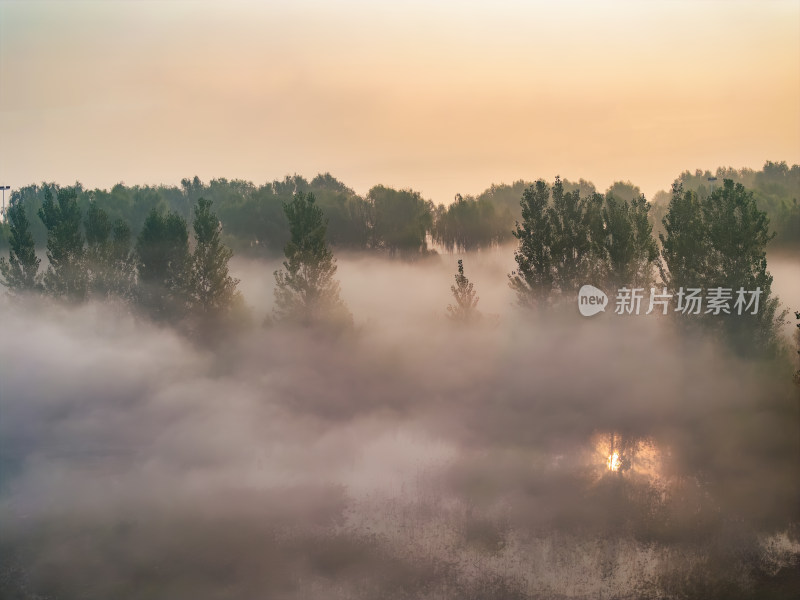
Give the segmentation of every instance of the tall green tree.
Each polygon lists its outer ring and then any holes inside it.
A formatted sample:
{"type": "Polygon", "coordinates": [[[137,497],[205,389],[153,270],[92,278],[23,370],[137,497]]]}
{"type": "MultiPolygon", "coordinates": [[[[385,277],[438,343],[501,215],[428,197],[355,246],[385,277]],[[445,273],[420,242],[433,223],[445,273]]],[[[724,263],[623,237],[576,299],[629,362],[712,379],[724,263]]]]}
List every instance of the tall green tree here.
{"type": "Polygon", "coordinates": [[[111,222],[105,210],[97,206],[96,202],[91,202],[87,210],[84,225],[86,240],[86,255],[89,272],[91,293],[97,297],[103,298],[112,296],[126,299],[131,297],[135,280],[135,266],[131,249],[131,229],[121,218],[111,222]]]}
{"type": "Polygon", "coordinates": [[[707,261],[711,251],[711,245],[708,229],[703,218],[703,210],[697,194],[690,190],[684,191],[682,184],[673,184],[672,195],[663,224],[665,232],[659,236],[662,245],[661,256],[664,261],[659,264],[662,280],[671,291],[689,287],[703,287],[707,285],[707,261]]]}
{"type": "MultiPolygon", "coordinates": [[[[742,185],[728,179],[702,200],[693,191],[684,192],[679,184],[674,186],[673,197],[664,221],[666,235],[662,237],[662,275],[665,285],[675,294],[682,288],[702,288],[706,294],[713,289],[730,290],[729,313],[711,314],[701,313],[700,320],[705,326],[722,334],[731,347],[743,355],[761,355],[777,351],[779,337],[778,330],[782,317],[777,316],[778,299],[772,295],[771,287],[773,278],[767,270],[766,247],[774,235],[770,232],[768,216],[757,207],[753,194],[742,185]],[[736,295],[740,289],[747,293],[759,291],[758,310],[735,310],[736,295]]],[[[749,304],[752,297],[745,296],[749,304]]]]}
{"type": "Polygon", "coordinates": [[[552,203],[547,212],[550,223],[551,238],[550,257],[555,284],[560,292],[565,295],[576,293],[579,287],[585,282],[590,270],[590,255],[592,246],[591,242],[587,209],[587,199],[582,197],[579,188],[567,193],[561,179],[557,176],[551,192],[552,203]]]}
{"type": "Polygon", "coordinates": [[[550,189],[545,180],[539,180],[525,189],[520,201],[522,221],[518,221],[512,235],[520,242],[514,256],[518,268],[509,275],[509,285],[517,293],[518,303],[525,307],[541,306],[549,300],[555,285],[553,258],[551,252],[553,233],[548,212],[550,189]]]}
{"type": "Polygon", "coordinates": [[[298,192],[291,201],[283,206],[289,224],[290,239],[285,248],[284,269],[274,272],[276,282],[274,315],[278,321],[307,325],[326,324],[345,326],[352,323],[352,316],[340,297],[340,285],[334,277],[337,270],[336,261],[326,242],[326,224],[321,209],[316,205],[313,194],[298,192]]]}
{"type": "Polygon", "coordinates": [[[232,255],[232,251],[220,241],[221,224],[215,213],[211,211],[212,201],[199,197],[195,206],[195,213],[193,225],[195,241],[195,247],[192,257],[189,278],[189,297],[192,307],[196,313],[204,317],[218,316],[230,310],[239,297],[236,287],[240,281],[229,275],[228,263],[232,255]]]}
{"type": "Polygon", "coordinates": [[[138,276],[138,287],[137,294],[139,302],[154,318],[160,320],[181,318],[185,315],[188,306],[187,289],[188,270],[190,261],[187,224],[185,220],[173,211],[166,214],[161,213],[154,208],[148,215],[136,243],[136,257],[138,276]]]}
{"type": "Polygon", "coordinates": [[[62,298],[72,302],[78,302],[86,299],[88,291],[88,275],[83,234],[81,228],[82,219],[77,200],[77,191],[74,187],[57,189],[55,200],[51,188],[46,187],[44,200],[38,213],[48,232],[47,243],[47,254],[49,265],[43,279],[45,291],[52,296],[62,298]]]}
{"type": "Polygon", "coordinates": [[[510,285],[517,293],[520,306],[544,305],[555,294],[566,296],[576,292],[592,272],[592,226],[597,227],[599,212],[590,210],[599,207],[580,195],[580,187],[567,192],[560,178],[556,177],[553,188],[541,179],[526,189],[520,202],[522,209],[522,222],[517,222],[513,235],[520,241],[515,254],[518,269],[510,274],[510,285]]]}
{"type": "Polygon", "coordinates": [[[605,204],[603,211],[604,247],[608,262],[608,271],[606,279],[612,286],[628,286],[648,288],[652,283],[655,263],[658,257],[658,248],[652,233],[652,225],[648,218],[650,207],[643,194],[631,199],[619,199],[610,193],[605,196],[605,204]]]}
{"type": "MultiPolygon", "coordinates": [[[[578,184],[567,184],[557,177],[552,188],[541,179],[524,191],[520,202],[522,218],[513,234],[519,242],[515,255],[518,269],[510,274],[510,285],[517,293],[518,301],[521,306],[543,306],[558,297],[572,298],[584,283],[647,286],[652,281],[657,249],[648,217],[649,204],[641,193],[630,200],[619,200],[611,193],[604,196],[583,180],[578,184]],[[588,195],[582,198],[581,189],[588,195]]],[[[619,184],[614,188],[629,192],[628,187],[619,184]]]]}
{"type": "Polygon", "coordinates": [[[465,275],[464,272],[463,262],[460,258],[458,261],[458,271],[455,277],[455,284],[451,286],[451,292],[456,303],[447,306],[448,318],[453,321],[459,323],[470,323],[479,320],[481,316],[480,312],[476,309],[479,299],[473,285],[465,275]]]}
{"type": "Polygon", "coordinates": [[[19,293],[40,290],[41,286],[38,270],[39,269],[40,259],[36,256],[34,239],[31,233],[28,219],[23,204],[19,202],[12,202],[6,213],[10,231],[9,248],[9,258],[0,258],[0,283],[15,293],[19,293]]]}

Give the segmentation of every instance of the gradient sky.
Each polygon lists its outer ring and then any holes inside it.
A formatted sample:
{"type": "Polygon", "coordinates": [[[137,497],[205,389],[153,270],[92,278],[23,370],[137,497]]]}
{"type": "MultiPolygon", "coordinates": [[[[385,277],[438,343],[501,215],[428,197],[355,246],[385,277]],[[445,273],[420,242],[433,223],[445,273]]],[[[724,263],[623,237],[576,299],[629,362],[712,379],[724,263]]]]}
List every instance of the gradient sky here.
{"type": "Polygon", "coordinates": [[[437,202],[449,202],[456,193],[478,193],[493,183],[556,176],[591,179],[601,190],[617,180],[632,180],[649,196],[668,187],[681,170],[724,166],[760,168],[766,159],[800,163],[800,1],[538,2],[382,2],[208,2],[196,1],[0,2],[0,182],[15,187],[45,180],[107,188],[120,181],[130,184],[176,184],[186,176],[244,178],[260,184],[294,172],[309,177],[327,170],[362,194],[376,183],[413,188],[437,202]]]}

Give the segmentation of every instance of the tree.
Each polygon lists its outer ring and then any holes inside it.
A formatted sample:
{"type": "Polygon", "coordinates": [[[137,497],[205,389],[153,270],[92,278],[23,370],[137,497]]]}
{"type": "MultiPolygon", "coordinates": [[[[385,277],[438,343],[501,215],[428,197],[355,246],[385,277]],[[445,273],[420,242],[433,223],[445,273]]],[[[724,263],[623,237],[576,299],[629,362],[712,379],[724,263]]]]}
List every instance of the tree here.
{"type": "Polygon", "coordinates": [[[500,215],[491,201],[485,198],[476,199],[468,197],[464,198],[457,193],[455,201],[447,207],[440,205],[436,210],[432,233],[433,240],[442,245],[450,252],[454,250],[465,251],[493,246],[502,242],[508,234],[507,226],[509,219],[507,212],[500,215]]]}
{"type": "Polygon", "coordinates": [[[675,294],[682,288],[722,289],[730,290],[731,298],[729,314],[710,315],[703,313],[699,319],[704,326],[721,334],[733,349],[746,356],[776,352],[779,337],[778,328],[783,316],[776,317],[778,299],[771,294],[772,277],[767,270],[766,249],[768,243],[774,236],[769,230],[769,220],[766,214],[758,209],[753,194],[741,185],[725,178],[724,183],[701,201],[694,192],[683,192],[680,185],[674,186],[672,199],[664,223],[667,235],[662,237],[662,255],[665,264],[661,268],[665,285],[675,294]],[[757,313],[734,310],[734,302],[740,289],[747,293],[760,291],[757,313]]]}
{"type": "Polygon", "coordinates": [[[603,225],[605,232],[605,240],[604,247],[608,261],[607,281],[615,286],[650,287],[653,277],[653,266],[658,256],[658,248],[652,236],[652,226],[648,218],[650,206],[643,195],[630,199],[619,200],[610,193],[605,196],[605,205],[603,211],[603,225]]]}
{"type": "Polygon", "coordinates": [[[554,287],[554,281],[551,252],[552,238],[551,226],[547,210],[549,202],[550,189],[544,180],[539,180],[524,190],[520,204],[522,208],[522,223],[518,221],[512,235],[520,242],[514,256],[518,268],[509,275],[509,285],[516,291],[519,305],[530,307],[543,304],[548,301],[554,287]]]}
{"type": "Polygon", "coordinates": [[[218,316],[228,311],[239,298],[236,288],[240,281],[229,275],[228,264],[233,252],[220,241],[221,225],[215,213],[211,211],[212,201],[199,197],[195,207],[195,216],[193,224],[196,244],[192,258],[189,282],[189,294],[190,302],[195,311],[205,317],[218,316]]]}
{"type": "Polygon", "coordinates": [[[710,242],[706,225],[703,220],[702,208],[696,193],[692,191],[685,191],[680,183],[673,184],[672,197],[663,221],[665,233],[660,235],[663,262],[659,266],[663,282],[670,290],[677,290],[682,287],[702,287],[706,285],[706,261],[710,253],[710,242]]]}
{"type": "Polygon", "coordinates": [[[336,261],[326,242],[326,226],[321,209],[316,205],[313,194],[298,192],[292,201],[283,205],[289,225],[290,239],[284,250],[286,259],[283,263],[284,269],[274,273],[276,282],[275,295],[276,304],[274,312],[276,320],[305,325],[327,323],[339,326],[352,324],[352,316],[339,296],[339,284],[334,278],[337,268],[336,261]]]}
{"type": "Polygon", "coordinates": [[[316,203],[322,210],[327,220],[327,237],[329,245],[336,247],[362,250],[368,247],[370,239],[370,226],[372,222],[372,206],[364,199],[360,197],[351,189],[328,173],[324,173],[316,176],[310,183],[307,190],[314,193],[316,203]]]}
{"type": "Polygon", "coordinates": [[[455,322],[462,323],[468,323],[476,321],[481,317],[480,312],[476,309],[479,299],[476,295],[473,285],[464,274],[463,262],[460,258],[458,261],[458,272],[455,276],[455,285],[451,285],[451,291],[455,300],[455,304],[451,304],[447,306],[448,318],[455,322]]]}
{"type": "Polygon", "coordinates": [[[0,283],[16,293],[40,290],[41,285],[38,271],[40,260],[36,255],[35,243],[29,227],[29,222],[22,202],[12,202],[6,214],[10,226],[9,259],[0,258],[0,283]]]}
{"type": "MultiPolygon", "coordinates": [[[[572,299],[582,285],[589,282],[644,286],[651,282],[653,265],[657,258],[657,248],[648,218],[649,205],[643,195],[619,201],[611,192],[605,197],[583,180],[578,184],[568,184],[572,191],[567,191],[567,184],[557,176],[552,189],[541,179],[524,191],[520,202],[522,209],[522,222],[517,222],[513,235],[520,241],[515,254],[518,269],[509,275],[510,285],[517,293],[520,306],[543,306],[558,296],[572,299]],[[587,197],[581,197],[581,190],[585,191],[587,197]]],[[[639,190],[629,185],[615,184],[615,188],[625,193],[639,190]]]]}
{"type": "Polygon", "coordinates": [[[138,275],[138,287],[137,294],[139,301],[155,319],[179,318],[185,315],[187,304],[187,271],[189,264],[188,230],[185,220],[175,213],[170,212],[165,215],[159,212],[154,207],[148,215],[136,242],[136,255],[138,275]]]}
{"type": "Polygon", "coordinates": [[[47,243],[47,256],[50,263],[43,279],[45,292],[53,296],[63,298],[73,302],[78,302],[86,299],[88,291],[88,277],[83,234],[81,230],[81,213],[77,201],[77,190],[73,188],[57,189],[57,197],[54,201],[51,187],[46,187],[44,200],[38,213],[48,232],[47,243]]]}
{"type": "Polygon", "coordinates": [[[694,173],[685,170],[675,182],[683,185],[683,189],[695,191],[700,199],[704,199],[716,189],[717,185],[714,180],[721,182],[725,179],[729,179],[736,183],[740,183],[753,192],[758,208],[766,213],[776,233],[775,239],[770,243],[774,247],[778,245],[797,247],[800,243],[800,205],[798,201],[800,189],[800,165],[789,165],[785,162],[766,161],[760,172],[749,168],[737,169],[721,167],[714,172],[697,169],[694,173]]]}
{"type": "Polygon", "coordinates": [[[131,251],[131,232],[129,226],[119,218],[112,224],[106,212],[93,201],[88,207],[84,224],[87,248],[86,253],[89,276],[89,284],[92,294],[102,298],[112,296],[128,299],[132,294],[135,277],[135,268],[131,251]]]}
{"type": "Polygon", "coordinates": [[[427,234],[433,223],[433,204],[422,199],[419,193],[408,190],[396,190],[379,185],[369,190],[368,199],[372,207],[374,217],[373,230],[373,247],[386,249],[393,258],[398,254],[407,257],[427,253],[427,234]]]}
{"type": "Polygon", "coordinates": [[[567,193],[560,178],[556,177],[552,192],[552,203],[547,212],[550,225],[550,257],[554,282],[562,295],[571,295],[584,283],[590,271],[590,261],[591,242],[588,219],[587,200],[581,197],[579,188],[567,193]]]}

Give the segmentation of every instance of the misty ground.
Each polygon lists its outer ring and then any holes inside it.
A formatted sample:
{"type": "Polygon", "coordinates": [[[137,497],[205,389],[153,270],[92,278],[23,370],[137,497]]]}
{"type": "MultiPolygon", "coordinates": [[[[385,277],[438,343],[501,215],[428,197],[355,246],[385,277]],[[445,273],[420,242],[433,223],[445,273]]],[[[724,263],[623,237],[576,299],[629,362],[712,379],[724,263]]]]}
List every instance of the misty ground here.
{"type": "MultiPolygon", "coordinates": [[[[208,348],[130,314],[125,307],[92,303],[77,308],[0,300],[0,597],[6,598],[469,599],[566,598],[792,598],[797,589],[800,546],[797,524],[797,392],[784,365],[741,361],[710,340],[687,335],[655,315],[623,318],[604,313],[588,320],[572,313],[533,317],[516,312],[506,276],[513,264],[511,248],[465,256],[466,273],[475,284],[486,320],[474,328],[455,328],[445,317],[457,257],[445,255],[413,263],[343,255],[339,259],[342,294],[359,325],[355,335],[335,338],[310,331],[261,327],[272,303],[274,262],[236,259],[231,264],[254,316],[253,328],[208,348]],[[616,472],[607,467],[615,450],[625,466],[616,472]]],[[[776,292],[793,311],[800,308],[800,261],[778,255],[769,259],[776,292]]]]}

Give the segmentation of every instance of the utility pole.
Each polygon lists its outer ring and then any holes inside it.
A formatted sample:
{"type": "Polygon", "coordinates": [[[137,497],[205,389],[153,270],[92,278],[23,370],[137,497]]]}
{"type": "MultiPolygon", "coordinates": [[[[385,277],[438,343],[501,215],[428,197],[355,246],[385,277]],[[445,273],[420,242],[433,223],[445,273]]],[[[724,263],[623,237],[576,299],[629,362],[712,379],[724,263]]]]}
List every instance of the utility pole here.
{"type": "Polygon", "coordinates": [[[2,190],[2,212],[0,212],[0,217],[2,217],[2,221],[5,221],[5,191],[10,189],[10,186],[6,185],[2,185],[1,187],[0,185],[0,190],[2,190]]]}

